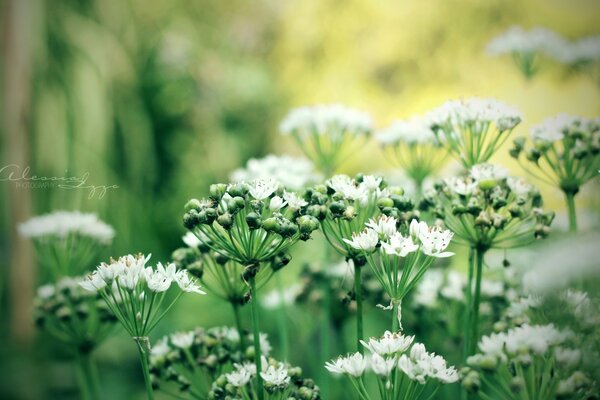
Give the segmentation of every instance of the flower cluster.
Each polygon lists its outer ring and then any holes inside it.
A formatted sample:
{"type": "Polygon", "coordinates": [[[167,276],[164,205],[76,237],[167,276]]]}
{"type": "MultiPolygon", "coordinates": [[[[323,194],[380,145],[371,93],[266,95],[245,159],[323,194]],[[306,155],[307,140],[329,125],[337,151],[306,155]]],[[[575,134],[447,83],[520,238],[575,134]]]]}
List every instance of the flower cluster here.
{"type": "Polygon", "coordinates": [[[235,363],[233,371],[219,376],[214,382],[208,396],[209,399],[220,400],[230,399],[253,400],[258,399],[258,392],[261,391],[265,399],[270,400],[288,399],[293,400],[320,400],[320,390],[311,379],[302,378],[302,368],[292,366],[286,363],[280,362],[272,358],[263,357],[261,370],[259,374],[262,378],[262,388],[256,387],[255,378],[257,372],[256,365],[249,363],[235,363]]]}
{"type": "Polygon", "coordinates": [[[274,179],[259,179],[249,183],[243,182],[229,185],[221,184],[210,185],[210,198],[202,200],[192,199],[186,205],[186,212],[183,218],[185,227],[194,233],[203,244],[221,256],[237,262],[248,268],[246,272],[253,277],[258,271],[258,264],[272,259],[287,250],[299,240],[308,240],[312,232],[319,227],[318,220],[312,216],[303,214],[308,203],[295,193],[282,190],[274,179]]]}
{"type": "Polygon", "coordinates": [[[454,367],[448,367],[443,357],[427,352],[424,345],[419,343],[413,343],[414,337],[386,331],[380,339],[372,338],[367,341],[360,341],[372,354],[365,356],[358,352],[326,363],[325,368],[333,374],[347,376],[361,399],[370,400],[371,396],[365,388],[364,379],[366,373],[372,370],[377,380],[381,399],[396,399],[400,398],[421,399],[429,399],[441,384],[452,383],[458,381],[458,374],[454,367]]]}
{"type": "Polygon", "coordinates": [[[98,293],[91,293],[83,289],[79,284],[83,278],[79,277],[74,278],[66,277],[61,279],[55,284],[47,284],[39,287],[34,302],[34,309],[33,313],[36,325],[60,341],[76,349],[82,353],[89,353],[95,348],[114,331],[116,319],[98,293]]]}
{"type": "Polygon", "coordinates": [[[247,163],[245,168],[237,169],[231,173],[230,178],[232,182],[250,182],[259,179],[274,179],[287,189],[292,190],[300,190],[307,186],[321,180],[320,175],[314,171],[314,166],[309,160],[300,157],[282,156],[271,155],[258,159],[250,159],[247,163]]]}
{"type": "MultiPolygon", "coordinates": [[[[326,182],[326,185],[320,185],[308,190],[305,196],[308,202],[307,213],[315,217],[320,221],[326,239],[339,254],[347,258],[356,258],[360,256],[359,248],[350,244],[344,238],[349,237],[352,233],[361,230],[369,219],[381,214],[388,215],[397,219],[399,223],[406,222],[418,215],[414,211],[414,205],[411,199],[404,195],[402,189],[398,187],[388,187],[382,178],[369,175],[359,175],[354,179],[346,175],[336,175],[326,182]]],[[[359,267],[365,263],[355,259],[355,263],[359,262],[359,267]]]]}
{"type": "Polygon", "coordinates": [[[377,219],[372,219],[366,223],[366,228],[358,233],[353,233],[352,239],[343,239],[347,244],[364,254],[372,271],[388,296],[395,302],[400,302],[409,291],[413,289],[436,258],[445,258],[454,255],[446,250],[454,234],[437,226],[429,226],[424,222],[420,222],[415,219],[411,221],[408,231],[404,234],[399,228],[399,221],[392,217],[381,216],[377,219]]]}
{"type": "Polygon", "coordinates": [[[559,188],[568,196],[573,196],[578,193],[580,187],[597,175],[600,165],[600,120],[561,114],[547,119],[531,129],[531,137],[529,141],[523,137],[515,139],[513,147],[509,153],[521,162],[521,154],[530,163],[523,168],[537,178],[555,187],[559,188]],[[533,172],[530,166],[534,166],[537,172],[533,172]]]}
{"type": "Polygon", "coordinates": [[[102,221],[94,214],[84,213],[77,211],[55,211],[55,212],[35,217],[19,225],[19,233],[25,237],[31,238],[35,246],[40,263],[49,270],[54,280],[64,277],[83,273],[90,269],[100,249],[105,246],[110,244],[114,236],[114,229],[102,221]]]}
{"type": "Polygon", "coordinates": [[[385,150],[387,150],[393,162],[403,168],[406,173],[414,182],[418,190],[420,190],[425,179],[439,171],[446,161],[446,152],[437,138],[428,122],[422,118],[414,117],[408,120],[402,120],[396,121],[386,128],[377,133],[376,137],[385,150]]]}
{"type": "Polygon", "coordinates": [[[581,352],[566,346],[575,339],[572,331],[558,329],[553,325],[525,325],[502,332],[482,337],[479,343],[480,353],[468,358],[467,363],[470,366],[463,371],[463,384],[468,390],[477,391],[486,397],[501,399],[513,399],[516,393],[523,393],[524,397],[531,399],[568,398],[585,399],[592,382],[578,369],[581,362],[581,352]]]}
{"type": "Polygon", "coordinates": [[[327,175],[332,174],[347,157],[353,154],[357,147],[354,145],[362,143],[359,139],[366,137],[372,133],[372,121],[370,116],[363,112],[340,105],[320,105],[304,107],[293,110],[287,115],[280,125],[281,134],[293,136],[296,141],[307,157],[313,161],[320,171],[327,175]]]}
{"type": "Polygon", "coordinates": [[[480,164],[471,168],[466,176],[450,178],[438,183],[433,191],[427,195],[422,204],[424,208],[432,210],[438,217],[443,219],[446,226],[453,231],[459,240],[472,247],[484,250],[492,248],[509,248],[525,245],[535,239],[547,236],[554,214],[541,211],[542,200],[539,191],[521,178],[509,177],[506,169],[490,164],[480,164]]]}
{"type": "Polygon", "coordinates": [[[492,156],[508,138],[512,131],[522,120],[521,113],[513,107],[491,98],[478,98],[474,97],[462,100],[452,100],[429,112],[425,117],[440,142],[445,144],[450,154],[458,160],[466,169],[476,164],[487,162],[492,156]]]}
{"type": "Polygon", "coordinates": [[[558,34],[546,28],[537,27],[530,30],[526,30],[518,26],[514,26],[495,38],[488,44],[487,49],[488,53],[494,56],[503,55],[507,54],[512,56],[525,77],[530,78],[537,72],[540,54],[551,57],[561,54],[566,46],[566,40],[558,34]]]}
{"type": "MultiPolygon", "coordinates": [[[[240,347],[241,341],[237,330],[229,327],[214,327],[209,329],[197,328],[191,331],[174,333],[159,340],[152,348],[150,356],[150,368],[154,389],[169,388],[171,382],[178,388],[180,396],[196,399],[206,399],[206,394],[211,390],[210,384],[224,373],[232,370],[234,364],[243,364],[251,361],[254,355],[254,349],[252,345],[240,347]]],[[[271,347],[265,334],[261,334],[261,349],[268,356],[271,347]]],[[[243,343],[252,343],[252,335],[247,334],[243,343]]]]}
{"type": "Polygon", "coordinates": [[[158,263],[155,268],[146,265],[150,257],[128,255],[115,260],[111,260],[109,264],[103,263],[91,274],[79,283],[84,289],[92,293],[97,293],[102,297],[113,314],[121,323],[130,335],[135,338],[145,338],[175,302],[183,292],[205,294],[185,270],[178,270],[174,264],[165,265],[158,263]],[[170,303],[166,311],[160,309],[167,292],[174,282],[181,291],[170,303]]]}

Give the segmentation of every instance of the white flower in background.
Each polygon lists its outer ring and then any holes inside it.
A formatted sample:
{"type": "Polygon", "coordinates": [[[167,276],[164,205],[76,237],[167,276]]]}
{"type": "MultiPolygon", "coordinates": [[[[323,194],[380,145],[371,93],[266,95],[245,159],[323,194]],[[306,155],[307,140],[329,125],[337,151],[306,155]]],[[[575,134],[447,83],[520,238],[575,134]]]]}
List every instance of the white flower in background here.
{"type": "Polygon", "coordinates": [[[174,280],[182,291],[200,294],[207,294],[201,290],[199,285],[197,284],[195,279],[191,278],[187,270],[179,270],[175,276],[174,280]]]}
{"type": "Polygon", "coordinates": [[[416,287],[413,299],[415,303],[424,307],[429,308],[434,307],[437,302],[439,292],[441,290],[444,278],[442,271],[435,269],[429,269],[424,275],[418,286],[416,287]]]}
{"type": "Polygon", "coordinates": [[[293,304],[298,296],[302,289],[302,285],[297,283],[290,286],[286,288],[282,291],[275,289],[263,295],[261,299],[261,303],[265,309],[271,310],[276,309],[283,305],[289,305],[293,304]]]}
{"type": "Polygon", "coordinates": [[[102,244],[109,244],[112,240],[114,236],[114,232],[113,228],[102,221],[94,214],[75,211],[56,211],[52,213],[34,217],[19,225],[18,229],[21,235],[31,238],[39,238],[49,236],[55,236],[62,239],[66,238],[69,234],[75,234],[93,239],[102,244]]]}
{"type": "Polygon", "coordinates": [[[45,284],[47,285],[40,286],[37,290],[37,297],[43,300],[47,300],[55,294],[55,289],[54,285],[50,284],[45,284]]]}
{"type": "Polygon", "coordinates": [[[514,26],[495,38],[488,44],[487,49],[488,53],[495,56],[500,55],[518,53],[532,54],[541,52],[547,55],[553,55],[561,52],[564,47],[566,42],[564,38],[555,32],[545,28],[540,27],[536,27],[530,30],[526,30],[518,26],[514,26]]]}
{"type": "Polygon", "coordinates": [[[330,372],[334,374],[340,375],[345,373],[345,369],[346,359],[342,357],[339,357],[336,359],[325,363],[325,368],[330,372]]]}
{"type": "Polygon", "coordinates": [[[260,374],[264,381],[266,385],[277,387],[286,387],[290,382],[290,377],[287,370],[284,365],[280,365],[276,367],[272,365],[269,365],[265,372],[261,372],[260,374]]]}
{"type": "Polygon", "coordinates": [[[562,297],[574,310],[575,314],[579,317],[583,316],[592,306],[592,304],[588,295],[586,292],[579,291],[577,290],[569,289],[563,293],[562,297]]]}
{"type": "Polygon", "coordinates": [[[504,297],[504,283],[501,281],[497,281],[482,279],[481,284],[481,294],[487,297],[504,297]]]}
{"type": "Polygon", "coordinates": [[[283,195],[283,199],[287,202],[287,204],[290,209],[297,210],[309,204],[308,203],[308,202],[303,199],[293,192],[290,192],[284,191],[283,195]]]}
{"type": "Polygon", "coordinates": [[[491,335],[482,337],[479,343],[479,349],[485,354],[490,354],[498,357],[504,360],[506,357],[505,353],[512,356],[517,354],[522,355],[530,352],[539,355],[544,355],[550,347],[562,344],[573,335],[569,330],[560,331],[551,324],[547,325],[525,325],[510,329],[506,332],[491,335]]]}
{"type": "Polygon", "coordinates": [[[343,278],[347,279],[351,281],[354,279],[354,264],[352,260],[344,260],[340,262],[332,265],[326,268],[325,272],[328,276],[333,277],[343,278]]]}
{"type": "Polygon", "coordinates": [[[437,142],[435,135],[427,121],[422,118],[416,117],[410,118],[412,119],[394,121],[390,126],[380,131],[376,135],[376,139],[382,144],[394,144],[400,142],[409,144],[432,143],[437,142]]]}
{"type": "Polygon", "coordinates": [[[170,348],[167,342],[167,338],[162,338],[153,345],[151,349],[150,357],[156,359],[161,358],[165,356],[170,352],[170,348]]]}
{"type": "Polygon", "coordinates": [[[419,245],[414,243],[411,236],[405,237],[399,232],[394,232],[389,238],[389,242],[382,242],[381,247],[386,254],[391,255],[395,255],[401,257],[406,257],[410,253],[417,251],[419,249],[419,245]]]}
{"type": "Polygon", "coordinates": [[[500,131],[513,129],[523,119],[520,110],[492,98],[483,98],[473,97],[465,99],[448,101],[437,108],[432,110],[426,115],[426,119],[431,126],[439,126],[452,125],[460,127],[468,125],[472,127],[473,123],[482,124],[494,123],[500,131]]]}
{"type": "Polygon", "coordinates": [[[322,135],[339,136],[344,133],[348,133],[355,136],[371,134],[373,124],[371,117],[366,113],[338,104],[331,105],[319,105],[303,107],[292,110],[285,118],[280,125],[280,132],[285,135],[293,134],[302,138],[313,134],[322,135]]]}
{"type": "Polygon", "coordinates": [[[250,380],[252,376],[250,372],[247,368],[238,368],[232,372],[225,375],[227,382],[235,387],[242,387],[246,385],[250,380]]]}
{"type": "Polygon", "coordinates": [[[372,175],[364,175],[361,182],[360,182],[359,186],[361,186],[365,189],[370,192],[373,192],[379,190],[381,184],[383,179],[381,177],[372,175]]]}
{"type": "Polygon", "coordinates": [[[278,196],[274,196],[270,201],[269,205],[269,209],[274,212],[278,211],[286,205],[286,203],[282,198],[278,196]]]}
{"type": "MultiPolygon", "coordinates": [[[[260,346],[263,357],[265,356],[269,356],[272,350],[272,347],[268,339],[268,335],[265,333],[260,333],[259,338],[260,342],[260,346]]],[[[265,359],[262,364],[263,366],[266,365],[266,359],[265,359]]]]}
{"type": "Polygon", "coordinates": [[[327,185],[332,188],[335,192],[340,194],[344,197],[350,200],[363,201],[367,197],[369,192],[366,186],[358,184],[355,180],[350,177],[346,175],[336,175],[327,181],[327,185]]]}
{"type": "Polygon", "coordinates": [[[419,230],[419,239],[421,242],[421,247],[424,254],[434,257],[441,258],[447,258],[455,254],[452,252],[446,252],[444,251],[448,246],[454,234],[449,230],[444,230],[439,227],[432,226],[427,230],[419,230]]]}
{"type": "Polygon", "coordinates": [[[463,302],[465,300],[464,289],[466,285],[466,277],[459,272],[455,271],[449,271],[446,277],[446,281],[440,292],[440,295],[445,298],[463,302]]]}
{"type": "Polygon", "coordinates": [[[470,169],[469,173],[473,180],[477,182],[490,181],[496,181],[501,180],[507,178],[508,174],[508,170],[505,168],[497,165],[487,163],[475,165],[470,169]]]}
{"type": "Polygon", "coordinates": [[[175,333],[170,336],[171,343],[176,347],[182,349],[186,349],[191,347],[194,342],[195,336],[194,330],[187,332],[179,332],[175,333]]]}
{"type": "Polygon", "coordinates": [[[395,218],[386,216],[380,216],[377,220],[372,219],[364,225],[372,229],[380,235],[380,237],[387,238],[391,236],[396,233],[396,229],[397,221],[395,218]]]}
{"type": "Polygon", "coordinates": [[[527,197],[532,190],[533,190],[533,186],[526,181],[526,180],[522,178],[508,177],[507,180],[507,184],[512,192],[521,197],[527,197]]]}
{"type": "Polygon", "coordinates": [[[376,247],[379,241],[379,236],[376,231],[366,228],[361,232],[352,234],[352,240],[350,240],[345,238],[342,240],[353,248],[358,250],[369,251],[373,251],[376,247]]]}
{"type": "Polygon", "coordinates": [[[183,242],[189,247],[193,248],[197,247],[202,244],[202,241],[193,233],[188,231],[182,238],[183,242]]]}
{"type": "Polygon", "coordinates": [[[370,362],[370,366],[373,372],[379,376],[386,377],[390,376],[391,372],[395,367],[397,361],[395,356],[391,358],[384,358],[376,353],[371,355],[370,362]]]}
{"type": "Polygon", "coordinates": [[[567,42],[562,46],[558,47],[554,53],[552,54],[556,60],[566,64],[574,65],[579,64],[583,64],[600,61],[600,36],[596,35],[597,36],[588,36],[575,41],[567,42]]]}
{"type": "Polygon", "coordinates": [[[250,182],[257,179],[273,179],[280,183],[285,189],[298,190],[323,179],[315,170],[312,162],[305,158],[288,156],[267,155],[266,157],[258,159],[250,159],[244,168],[238,169],[231,173],[230,178],[231,182],[250,182]]]}
{"type": "Polygon", "coordinates": [[[279,183],[275,179],[271,178],[266,178],[264,179],[257,179],[248,183],[248,189],[251,196],[257,200],[263,200],[267,198],[273,194],[279,187],[279,183]]]}
{"type": "Polygon", "coordinates": [[[391,333],[390,331],[386,331],[381,338],[370,338],[368,342],[361,340],[361,344],[371,351],[371,352],[382,356],[385,355],[391,355],[404,352],[410,347],[414,340],[414,336],[406,336],[399,333],[391,333]]]}
{"type": "Polygon", "coordinates": [[[572,349],[561,347],[555,347],[555,358],[557,362],[566,366],[571,367],[577,365],[581,360],[581,351],[577,349],[572,349]]]}
{"type": "Polygon", "coordinates": [[[80,283],[81,287],[88,291],[93,292],[97,292],[102,289],[106,287],[107,285],[106,281],[97,273],[93,273],[90,275],[80,283]]]}
{"type": "Polygon", "coordinates": [[[582,122],[583,118],[562,113],[552,117],[547,118],[540,123],[534,126],[530,130],[531,137],[534,141],[538,141],[546,143],[551,143],[562,140],[571,127],[582,122]]]}

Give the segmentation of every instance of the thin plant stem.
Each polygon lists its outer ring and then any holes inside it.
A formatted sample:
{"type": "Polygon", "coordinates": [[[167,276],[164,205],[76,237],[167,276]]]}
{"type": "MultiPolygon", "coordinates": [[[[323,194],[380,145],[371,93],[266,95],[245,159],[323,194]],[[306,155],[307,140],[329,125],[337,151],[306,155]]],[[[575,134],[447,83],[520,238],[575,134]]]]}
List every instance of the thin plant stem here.
{"type": "Polygon", "coordinates": [[[100,399],[95,371],[95,367],[93,361],[89,352],[77,352],[76,361],[77,366],[79,383],[82,399],[87,400],[95,400],[100,399]]]}
{"type": "Polygon", "coordinates": [[[240,310],[240,306],[241,305],[236,302],[232,301],[231,303],[233,311],[236,327],[238,334],[240,338],[240,343],[242,352],[245,348],[245,337],[241,320],[240,310]]]}
{"type": "Polygon", "coordinates": [[[251,294],[251,311],[253,323],[254,356],[255,360],[256,370],[257,395],[259,400],[263,400],[264,396],[263,391],[263,384],[261,374],[262,369],[261,362],[262,364],[261,356],[262,356],[260,344],[259,316],[258,307],[259,307],[256,286],[255,277],[251,277],[249,281],[251,294]]]}
{"type": "Polygon", "coordinates": [[[466,293],[466,311],[464,320],[463,339],[464,343],[463,352],[463,361],[465,361],[469,355],[470,349],[470,335],[472,312],[472,290],[473,286],[474,264],[474,257],[475,249],[472,247],[469,248],[468,263],[468,275],[466,293]]]}
{"type": "Polygon", "coordinates": [[[483,261],[485,250],[478,248],[475,253],[476,265],[475,287],[473,300],[473,304],[471,326],[471,332],[469,354],[470,355],[475,352],[479,331],[479,314],[481,290],[482,273],[483,261]]]}
{"type": "Polygon", "coordinates": [[[278,294],[279,298],[279,304],[277,312],[278,324],[279,335],[279,339],[281,343],[282,355],[282,359],[287,362],[288,359],[288,347],[289,339],[286,321],[286,317],[287,313],[286,305],[284,299],[284,288],[282,279],[280,274],[275,274],[276,281],[278,294]]]}
{"type": "Polygon", "coordinates": [[[577,218],[575,200],[575,193],[569,192],[565,192],[566,199],[568,211],[569,223],[569,232],[573,233],[577,232],[577,218]]]}
{"type": "Polygon", "coordinates": [[[150,343],[147,337],[136,337],[134,339],[137,345],[139,351],[140,359],[141,364],[144,377],[146,391],[148,400],[153,400],[153,392],[149,368],[150,343]]]}
{"type": "Polygon", "coordinates": [[[362,293],[362,286],[361,277],[362,267],[354,263],[354,270],[356,310],[356,319],[357,351],[363,355],[363,348],[361,345],[360,340],[364,338],[363,331],[363,316],[362,293]]]}
{"type": "MultiPolygon", "coordinates": [[[[324,258],[322,272],[322,283],[323,305],[320,328],[321,349],[320,347],[321,355],[320,360],[326,360],[330,358],[331,354],[331,334],[330,330],[331,306],[331,295],[329,285],[329,278],[326,269],[331,261],[331,248],[327,242],[325,242],[324,258]]],[[[321,387],[321,391],[323,398],[329,398],[330,386],[330,380],[329,375],[323,368],[319,368],[322,374],[321,387]]]]}
{"type": "Polygon", "coordinates": [[[399,328],[398,312],[399,302],[398,300],[392,300],[392,331],[393,333],[398,332],[399,328]]]}

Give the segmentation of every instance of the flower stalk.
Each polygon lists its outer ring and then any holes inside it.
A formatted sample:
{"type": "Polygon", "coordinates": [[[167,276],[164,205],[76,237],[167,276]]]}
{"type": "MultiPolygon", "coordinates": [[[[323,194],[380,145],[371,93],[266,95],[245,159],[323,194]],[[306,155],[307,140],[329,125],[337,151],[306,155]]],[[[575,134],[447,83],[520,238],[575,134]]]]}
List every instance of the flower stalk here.
{"type": "Polygon", "coordinates": [[[147,397],[148,400],[154,400],[153,392],[152,383],[150,375],[149,364],[150,350],[151,352],[150,342],[148,337],[134,337],[138,350],[140,358],[144,380],[147,397]]]}
{"type": "Polygon", "coordinates": [[[251,299],[251,310],[253,325],[254,358],[255,360],[256,372],[257,396],[258,400],[264,400],[263,385],[262,375],[258,372],[262,371],[262,357],[260,343],[259,314],[258,294],[256,288],[256,284],[255,277],[251,277],[249,280],[251,299]]]}

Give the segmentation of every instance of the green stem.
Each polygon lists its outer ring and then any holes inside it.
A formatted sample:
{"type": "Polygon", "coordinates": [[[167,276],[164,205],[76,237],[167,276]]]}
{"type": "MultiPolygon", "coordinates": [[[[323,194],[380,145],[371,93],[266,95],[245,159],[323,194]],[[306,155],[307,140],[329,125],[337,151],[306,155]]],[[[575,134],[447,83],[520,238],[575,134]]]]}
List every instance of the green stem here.
{"type": "Polygon", "coordinates": [[[474,354],[476,348],[476,344],[478,340],[479,330],[479,314],[481,290],[482,273],[483,261],[485,250],[480,249],[476,249],[476,265],[475,288],[472,313],[473,317],[471,323],[471,333],[470,342],[469,355],[474,354]]]}
{"type": "Polygon", "coordinates": [[[398,311],[399,301],[395,300],[392,300],[392,332],[395,333],[399,331],[398,311]]]}
{"type": "Polygon", "coordinates": [[[469,248],[468,263],[468,275],[466,293],[466,311],[464,319],[463,336],[464,345],[463,346],[463,361],[465,361],[469,355],[470,347],[470,338],[472,302],[473,272],[474,274],[474,257],[475,249],[472,247],[469,248]]]}
{"type": "Polygon", "coordinates": [[[262,362],[261,357],[262,355],[260,345],[259,315],[258,309],[259,308],[255,277],[249,279],[250,286],[251,298],[251,311],[253,323],[254,356],[256,368],[256,382],[257,384],[256,389],[259,400],[263,400],[264,396],[263,384],[261,374],[262,368],[261,364],[262,362]]]}
{"type": "Polygon", "coordinates": [[[566,199],[568,211],[569,221],[569,231],[573,233],[577,232],[577,220],[575,200],[575,194],[571,192],[565,192],[566,199]]]}
{"type": "Polygon", "coordinates": [[[362,286],[361,277],[362,267],[357,265],[357,263],[354,263],[354,270],[356,310],[356,324],[357,346],[357,351],[363,355],[363,347],[360,342],[361,339],[363,339],[363,317],[362,294],[362,286]]]}
{"type": "Polygon", "coordinates": [[[278,321],[279,339],[281,343],[282,355],[282,360],[287,361],[288,359],[288,345],[289,341],[286,320],[287,311],[286,306],[284,299],[284,288],[282,280],[280,274],[276,273],[275,276],[277,287],[279,299],[279,304],[277,312],[278,321]]]}
{"type": "Polygon", "coordinates": [[[235,322],[239,337],[240,337],[240,342],[241,350],[244,351],[245,349],[245,337],[242,325],[240,311],[240,306],[241,305],[236,302],[232,301],[231,303],[233,310],[235,322]]]}
{"type": "Polygon", "coordinates": [[[78,352],[77,354],[76,361],[78,373],[78,377],[82,399],[87,400],[95,400],[100,399],[94,363],[89,352],[78,352]]]}
{"type": "Polygon", "coordinates": [[[153,400],[153,392],[149,368],[150,344],[148,337],[136,337],[134,339],[137,345],[140,357],[140,361],[142,366],[147,396],[148,400],[153,400]]]}
{"type": "MultiPolygon", "coordinates": [[[[331,266],[332,256],[331,247],[327,241],[324,241],[325,245],[323,256],[323,261],[321,270],[322,274],[322,281],[323,305],[320,326],[320,355],[319,360],[328,360],[331,356],[331,294],[329,282],[329,276],[326,269],[331,266]]],[[[320,385],[322,398],[329,398],[330,394],[330,376],[320,364],[318,367],[321,376],[320,385]]]]}

